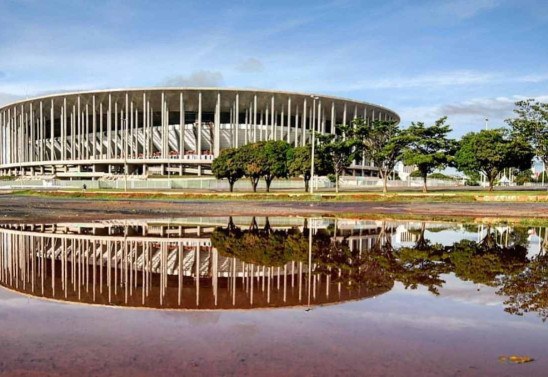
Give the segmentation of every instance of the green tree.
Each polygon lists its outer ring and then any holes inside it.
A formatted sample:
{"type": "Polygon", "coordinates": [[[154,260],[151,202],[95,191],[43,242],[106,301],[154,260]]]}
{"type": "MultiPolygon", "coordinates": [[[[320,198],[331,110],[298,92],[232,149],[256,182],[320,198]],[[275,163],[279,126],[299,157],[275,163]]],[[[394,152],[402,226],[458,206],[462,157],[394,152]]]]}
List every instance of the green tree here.
{"type": "Polygon", "coordinates": [[[262,150],[264,146],[265,142],[256,142],[258,143],[247,144],[239,148],[237,156],[246,177],[249,178],[254,192],[256,192],[258,183],[261,177],[265,176],[265,167],[267,166],[266,155],[262,150]]]}
{"type": "Polygon", "coordinates": [[[516,184],[521,186],[525,183],[532,182],[533,180],[533,173],[531,169],[524,169],[526,170],[519,171],[515,176],[514,181],[516,184]]]}
{"type": "Polygon", "coordinates": [[[281,141],[268,141],[264,143],[259,153],[263,154],[265,163],[263,167],[263,174],[266,184],[266,191],[269,193],[272,180],[276,178],[287,178],[289,174],[288,161],[288,154],[291,147],[287,142],[279,140],[281,141]]]}
{"type": "MultiPolygon", "coordinates": [[[[309,184],[311,177],[311,145],[301,146],[302,147],[290,148],[288,151],[288,167],[290,176],[302,176],[305,184],[305,192],[308,192],[309,188],[309,184]]],[[[315,154],[314,165],[315,174],[320,175],[324,175],[331,174],[333,171],[330,162],[323,155],[316,152],[315,154]]]]}
{"type": "Polygon", "coordinates": [[[234,183],[238,180],[244,176],[244,171],[242,167],[241,162],[238,156],[239,150],[232,148],[222,150],[218,157],[213,160],[212,165],[212,172],[217,179],[227,179],[229,183],[230,188],[230,192],[233,192],[234,183]]]}
{"type": "Polygon", "coordinates": [[[376,120],[372,122],[365,122],[362,118],[358,118],[353,121],[353,125],[356,130],[356,137],[361,141],[360,148],[363,153],[364,157],[372,161],[379,170],[380,177],[383,181],[383,193],[387,193],[387,181],[397,162],[401,160],[404,150],[408,143],[408,138],[404,137],[405,132],[400,129],[396,122],[376,120]]]}
{"type": "Polygon", "coordinates": [[[531,99],[515,102],[516,108],[514,111],[518,116],[514,118],[505,121],[512,127],[512,132],[531,144],[534,150],[535,155],[544,163],[545,169],[548,169],[548,104],[539,102],[531,99]]]}
{"type": "Polygon", "coordinates": [[[415,165],[423,179],[423,192],[427,192],[427,176],[435,170],[444,168],[450,164],[455,150],[456,144],[454,140],[448,138],[448,135],[451,131],[451,127],[445,123],[447,118],[444,117],[437,120],[434,125],[427,127],[421,122],[414,123],[407,129],[405,138],[408,143],[403,153],[403,162],[407,165],[415,165]]]}
{"type": "Polygon", "coordinates": [[[474,132],[466,134],[461,140],[454,161],[457,168],[467,174],[471,174],[479,172],[483,173],[486,177],[489,183],[489,190],[492,191],[496,180],[499,174],[506,168],[516,168],[520,170],[526,169],[531,166],[531,161],[534,155],[530,145],[520,137],[510,138],[507,130],[501,129],[494,129],[490,130],[485,130],[475,133],[474,132]]]}
{"type": "Polygon", "coordinates": [[[359,152],[357,148],[360,142],[356,139],[353,127],[346,125],[338,125],[336,134],[317,134],[318,142],[317,154],[328,160],[335,175],[335,182],[336,192],[339,193],[339,177],[351,163],[359,152]]]}
{"type": "Polygon", "coordinates": [[[304,181],[304,191],[308,192],[309,188],[309,184],[311,176],[311,150],[310,146],[303,146],[290,149],[288,153],[288,168],[290,176],[302,176],[304,181]]]}

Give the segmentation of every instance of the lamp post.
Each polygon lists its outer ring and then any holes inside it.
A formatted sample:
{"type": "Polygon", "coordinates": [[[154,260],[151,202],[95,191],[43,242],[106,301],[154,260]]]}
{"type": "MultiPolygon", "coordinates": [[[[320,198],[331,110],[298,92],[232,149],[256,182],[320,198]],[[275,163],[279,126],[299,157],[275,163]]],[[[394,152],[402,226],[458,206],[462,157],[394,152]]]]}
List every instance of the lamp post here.
{"type": "Polygon", "coordinates": [[[314,180],[315,148],[315,128],[316,106],[316,100],[319,98],[315,96],[311,96],[313,99],[313,112],[311,126],[312,135],[311,142],[312,143],[311,150],[311,156],[310,185],[309,190],[310,194],[313,194],[314,190],[313,188],[314,184],[314,180]]]}

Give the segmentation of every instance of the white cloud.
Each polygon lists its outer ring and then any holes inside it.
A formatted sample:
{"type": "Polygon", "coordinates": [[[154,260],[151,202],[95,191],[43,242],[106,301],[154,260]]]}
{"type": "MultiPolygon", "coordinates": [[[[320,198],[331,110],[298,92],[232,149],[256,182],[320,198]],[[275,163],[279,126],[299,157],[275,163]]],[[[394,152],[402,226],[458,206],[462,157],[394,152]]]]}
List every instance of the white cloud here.
{"type": "Polygon", "coordinates": [[[471,18],[482,12],[490,10],[496,8],[500,3],[500,1],[492,0],[453,0],[451,1],[446,1],[439,3],[441,4],[439,10],[443,13],[449,14],[455,16],[460,19],[466,19],[471,18]]]}
{"type": "Polygon", "coordinates": [[[21,96],[15,95],[13,94],[0,92],[0,106],[13,102],[14,102],[22,98],[21,96]]]}
{"type": "Polygon", "coordinates": [[[258,59],[254,58],[248,58],[236,66],[237,70],[238,70],[245,73],[253,73],[260,72],[264,70],[264,66],[262,62],[258,59]]]}
{"type": "Polygon", "coordinates": [[[470,131],[476,126],[476,130],[483,126],[485,117],[489,119],[489,124],[493,127],[500,127],[505,126],[504,120],[510,118],[514,115],[513,110],[515,106],[515,102],[529,98],[533,98],[538,101],[548,103],[548,94],[543,95],[532,96],[516,95],[508,97],[484,98],[477,98],[464,101],[428,106],[409,107],[398,109],[398,112],[403,120],[402,123],[405,127],[410,121],[424,121],[429,123],[443,116],[448,116],[448,121],[459,134],[470,131]]]}
{"type": "Polygon", "coordinates": [[[165,79],[162,85],[172,87],[216,87],[223,86],[223,77],[222,73],[215,71],[199,70],[201,71],[196,71],[187,76],[181,75],[172,76],[165,79]]]}
{"type": "Polygon", "coordinates": [[[462,86],[492,84],[511,83],[540,83],[548,80],[548,74],[541,73],[537,74],[521,75],[515,75],[500,72],[496,73],[483,72],[468,70],[457,70],[446,72],[435,72],[413,76],[395,76],[370,80],[360,80],[352,84],[344,85],[344,88],[356,90],[363,89],[391,89],[414,88],[433,88],[453,86],[462,86]]]}
{"type": "Polygon", "coordinates": [[[428,74],[420,75],[413,77],[394,77],[369,81],[363,83],[366,88],[379,89],[403,88],[414,87],[430,87],[451,86],[460,85],[481,84],[486,83],[491,81],[496,78],[493,74],[470,71],[455,71],[451,72],[428,74]]]}

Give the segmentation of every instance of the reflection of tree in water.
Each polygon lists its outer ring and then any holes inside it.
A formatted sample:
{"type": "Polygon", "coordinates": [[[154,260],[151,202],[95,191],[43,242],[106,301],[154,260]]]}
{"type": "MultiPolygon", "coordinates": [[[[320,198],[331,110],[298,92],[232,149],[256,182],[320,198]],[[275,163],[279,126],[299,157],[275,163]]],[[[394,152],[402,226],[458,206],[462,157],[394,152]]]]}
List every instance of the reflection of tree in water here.
{"type": "Polygon", "coordinates": [[[484,284],[490,286],[499,286],[501,276],[516,274],[521,271],[526,265],[528,261],[527,256],[527,248],[524,246],[527,241],[526,233],[521,230],[515,230],[511,232],[508,228],[504,232],[500,232],[487,226],[487,231],[485,237],[478,242],[465,239],[457,242],[447,249],[449,253],[449,259],[452,269],[456,276],[465,281],[471,281],[477,284],[484,284]],[[497,238],[504,241],[504,246],[497,242],[497,238]]]}
{"type": "MultiPolygon", "coordinates": [[[[314,272],[330,275],[333,282],[341,283],[348,288],[358,285],[364,285],[369,288],[382,288],[389,289],[394,285],[394,280],[389,271],[383,264],[383,257],[379,257],[373,253],[350,248],[347,237],[342,236],[340,240],[338,239],[337,228],[333,228],[333,238],[327,234],[329,241],[327,244],[323,243],[313,256],[313,262],[316,264],[314,272]]],[[[315,236],[325,237],[325,233],[318,232],[315,236]]]]}
{"type": "Polygon", "coordinates": [[[244,230],[234,225],[231,217],[227,228],[218,227],[212,234],[211,240],[214,247],[223,255],[230,257],[235,257],[244,262],[251,263],[263,266],[282,266],[286,263],[292,260],[305,260],[308,253],[308,245],[307,241],[297,229],[283,230],[273,230],[267,220],[265,225],[261,230],[258,226],[255,218],[253,218],[248,230],[244,230]]]}
{"type": "MultiPolygon", "coordinates": [[[[484,237],[478,241],[463,239],[449,246],[433,243],[425,237],[425,224],[415,231],[417,240],[414,246],[395,248],[390,240],[394,229],[382,223],[369,250],[351,249],[347,236],[337,234],[336,226],[317,230],[313,233],[312,251],[313,273],[329,275],[333,283],[340,283],[344,287],[391,288],[397,280],[410,290],[423,286],[436,296],[444,283],[443,274],[453,273],[461,280],[500,288],[497,293],[508,297],[505,302],[508,313],[519,314],[532,311],[536,312],[544,319],[548,318],[548,257],[545,252],[531,260],[527,259],[527,228],[496,228],[488,226],[484,237]]],[[[259,228],[254,218],[248,230],[239,229],[230,221],[227,228],[217,228],[212,235],[212,244],[225,256],[235,257],[245,262],[266,266],[281,266],[291,261],[308,262],[310,228],[305,225],[303,229],[272,230],[267,219],[264,228],[259,228]]]]}
{"type": "Polygon", "coordinates": [[[504,308],[507,312],[518,315],[522,315],[528,312],[536,312],[545,322],[548,317],[548,256],[545,252],[538,255],[532,259],[525,269],[516,274],[504,276],[501,280],[501,287],[498,293],[508,297],[504,304],[508,307],[504,308]]]}

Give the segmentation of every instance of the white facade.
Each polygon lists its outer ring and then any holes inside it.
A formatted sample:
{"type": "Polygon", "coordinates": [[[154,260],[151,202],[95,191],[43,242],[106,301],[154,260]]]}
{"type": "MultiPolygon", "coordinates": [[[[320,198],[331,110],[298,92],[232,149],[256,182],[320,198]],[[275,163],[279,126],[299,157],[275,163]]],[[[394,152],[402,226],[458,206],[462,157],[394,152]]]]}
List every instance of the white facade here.
{"type": "MultiPolygon", "coordinates": [[[[295,146],[308,144],[312,129],[325,133],[335,132],[335,124],[344,124],[359,116],[369,120],[377,119],[399,121],[399,116],[391,110],[377,105],[340,98],[297,93],[240,89],[200,88],[158,88],[147,89],[109,90],[51,95],[17,102],[0,108],[0,173],[4,175],[48,175],[60,173],[69,176],[96,178],[106,174],[115,174],[126,168],[130,174],[162,174],[207,173],[212,160],[222,149],[265,140],[284,140],[295,146]]],[[[371,164],[360,163],[364,169],[371,164]]]]}

